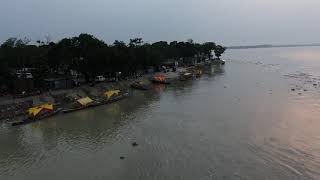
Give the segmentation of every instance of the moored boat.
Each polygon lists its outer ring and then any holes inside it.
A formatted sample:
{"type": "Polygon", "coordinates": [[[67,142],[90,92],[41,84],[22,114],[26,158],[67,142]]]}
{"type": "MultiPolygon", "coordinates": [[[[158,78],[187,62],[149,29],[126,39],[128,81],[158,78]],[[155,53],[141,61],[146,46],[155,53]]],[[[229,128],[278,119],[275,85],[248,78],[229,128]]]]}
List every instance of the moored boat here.
{"type": "Polygon", "coordinates": [[[10,125],[14,126],[23,125],[39,121],[53,116],[58,114],[62,109],[63,108],[55,108],[53,104],[44,104],[42,105],[28,109],[28,117],[25,119],[20,121],[14,122],[10,125]]]}
{"type": "Polygon", "coordinates": [[[94,107],[101,105],[103,105],[99,102],[94,102],[96,103],[93,103],[89,105],[77,107],[64,109],[63,112],[64,113],[69,113],[82,110],[85,109],[91,108],[94,107]]]}
{"type": "Polygon", "coordinates": [[[110,90],[112,91],[108,91],[104,93],[105,98],[104,99],[102,102],[102,104],[108,104],[124,99],[129,97],[129,93],[127,92],[123,93],[119,90],[110,90]]]}
{"type": "Polygon", "coordinates": [[[135,89],[142,90],[148,90],[151,88],[145,84],[144,83],[140,81],[135,81],[137,82],[132,83],[130,86],[135,89]]]}
{"type": "Polygon", "coordinates": [[[88,97],[83,98],[79,99],[78,99],[76,103],[75,103],[73,107],[67,108],[63,110],[63,113],[69,113],[82,110],[85,109],[98,106],[102,103],[101,102],[97,102],[88,97]]]}
{"type": "Polygon", "coordinates": [[[166,81],[161,81],[154,79],[150,80],[154,83],[163,84],[170,84],[170,82],[166,81]]]}
{"type": "Polygon", "coordinates": [[[185,81],[193,79],[193,74],[189,72],[184,72],[180,74],[180,81],[185,81]]]}
{"type": "Polygon", "coordinates": [[[119,90],[112,90],[104,93],[105,98],[101,99],[103,100],[95,101],[93,100],[88,97],[80,99],[76,102],[78,102],[78,106],[69,108],[63,110],[63,113],[69,113],[86,109],[103,105],[112,103],[123,99],[129,97],[129,93],[124,93],[122,94],[121,95],[119,90]],[[80,103],[80,107],[79,105],[80,103]]]}
{"type": "Polygon", "coordinates": [[[151,78],[151,82],[161,84],[170,84],[170,83],[165,76],[166,75],[160,74],[159,74],[155,75],[155,76],[151,78]]]}

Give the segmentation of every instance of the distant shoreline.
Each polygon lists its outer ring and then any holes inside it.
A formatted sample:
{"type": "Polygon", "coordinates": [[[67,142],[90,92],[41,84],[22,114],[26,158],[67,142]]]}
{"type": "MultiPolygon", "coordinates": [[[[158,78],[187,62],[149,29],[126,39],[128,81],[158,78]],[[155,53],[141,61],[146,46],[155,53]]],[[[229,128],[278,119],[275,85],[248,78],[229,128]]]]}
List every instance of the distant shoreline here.
{"type": "Polygon", "coordinates": [[[244,46],[232,46],[226,48],[228,49],[247,49],[264,48],[271,48],[288,47],[316,47],[320,46],[320,43],[315,43],[317,44],[303,44],[287,45],[267,45],[269,44],[264,45],[260,45],[244,46]]]}

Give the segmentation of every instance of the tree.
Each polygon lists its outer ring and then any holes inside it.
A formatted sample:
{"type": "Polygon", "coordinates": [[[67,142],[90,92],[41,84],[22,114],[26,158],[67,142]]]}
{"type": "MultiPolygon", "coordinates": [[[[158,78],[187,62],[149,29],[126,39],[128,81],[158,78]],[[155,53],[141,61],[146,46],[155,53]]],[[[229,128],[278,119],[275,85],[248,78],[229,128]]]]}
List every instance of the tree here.
{"type": "Polygon", "coordinates": [[[214,51],[216,47],[216,44],[213,42],[207,42],[203,44],[202,43],[201,48],[203,53],[206,54],[208,58],[211,58],[212,51],[214,51]]]}
{"type": "Polygon", "coordinates": [[[130,76],[139,71],[146,70],[148,66],[152,66],[156,67],[169,59],[182,60],[187,64],[193,62],[196,56],[203,60],[205,56],[210,58],[213,50],[218,59],[224,53],[225,48],[221,46],[216,46],[215,42],[198,43],[190,39],[186,41],[173,41],[169,43],[165,41],[159,41],[151,44],[144,42],[142,38],[138,38],[130,39],[128,44],[122,41],[116,41],[110,45],[90,34],[81,34],[78,36],[65,38],[56,43],[52,42],[50,36],[46,36],[43,40],[36,41],[36,45],[30,45],[31,40],[27,38],[17,39],[19,38],[10,38],[0,45],[0,74],[4,75],[8,74],[11,69],[19,69],[25,67],[32,67],[38,69],[33,76],[42,79],[44,74],[61,72],[67,75],[72,70],[76,70],[85,76],[86,80],[88,81],[97,75],[109,74],[110,75],[121,71],[123,76],[130,76]]]}
{"type": "Polygon", "coordinates": [[[142,45],[143,43],[143,42],[142,38],[133,38],[135,39],[130,39],[129,46],[130,47],[138,47],[142,45]]]}
{"type": "Polygon", "coordinates": [[[75,37],[71,39],[71,48],[74,50],[72,55],[73,57],[73,61],[74,63],[72,68],[73,68],[79,71],[83,74],[85,75],[87,81],[94,78],[97,74],[104,73],[104,67],[108,65],[105,60],[107,56],[106,55],[106,51],[108,47],[106,43],[100,40],[89,34],[81,34],[77,37],[75,37]]]}
{"type": "Polygon", "coordinates": [[[20,39],[14,38],[10,38],[7,40],[0,46],[1,52],[0,56],[2,56],[3,61],[7,63],[10,68],[22,68],[31,64],[30,61],[35,57],[33,56],[38,56],[40,53],[41,55],[40,50],[37,46],[31,45],[28,44],[32,41],[30,39],[25,37],[26,38],[20,39]]]}
{"type": "Polygon", "coordinates": [[[219,60],[221,56],[224,52],[225,52],[226,48],[220,45],[217,45],[214,50],[215,55],[219,60]]]}
{"type": "Polygon", "coordinates": [[[24,39],[20,39],[16,40],[15,45],[16,48],[22,48],[27,46],[31,41],[32,40],[26,37],[22,38],[24,39]]]}
{"type": "Polygon", "coordinates": [[[17,38],[10,38],[6,40],[0,47],[3,48],[14,48],[17,40],[17,38]]]}

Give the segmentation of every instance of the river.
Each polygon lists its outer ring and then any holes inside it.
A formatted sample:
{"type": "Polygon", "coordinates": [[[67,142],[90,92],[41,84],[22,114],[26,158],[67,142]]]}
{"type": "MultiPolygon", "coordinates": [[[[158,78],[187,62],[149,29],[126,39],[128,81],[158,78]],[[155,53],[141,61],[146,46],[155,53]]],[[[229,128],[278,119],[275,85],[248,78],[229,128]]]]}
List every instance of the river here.
{"type": "Polygon", "coordinates": [[[64,115],[60,115],[41,122],[13,128],[3,123],[0,128],[0,179],[22,179],[26,180],[45,179],[106,179],[123,180],[146,179],[177,180],[246,179],[250,180],[271,179],[287,180],[300,179],[320,179],[320,85],[320,48],[307,47],[309,48],[284,48],[228,50],[225,56],[227,63],[222,67],[216,66],[206,69],[206,74],[197,80],[165,86],[155,86],[153,90],[148,92],[134,91],[130,98],[113,104],[64,115]],[[131,146],[134,141],[139,146],[131,146]]]}

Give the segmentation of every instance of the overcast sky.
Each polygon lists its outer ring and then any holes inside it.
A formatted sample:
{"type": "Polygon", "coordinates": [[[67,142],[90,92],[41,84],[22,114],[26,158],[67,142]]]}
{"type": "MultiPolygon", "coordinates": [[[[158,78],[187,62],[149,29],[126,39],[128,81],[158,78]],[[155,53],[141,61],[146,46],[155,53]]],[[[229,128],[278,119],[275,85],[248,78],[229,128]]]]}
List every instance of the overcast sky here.
{"type": "Polygon", "coordinates": [[[89,33],[111,44],[115,39],[124,40],[135,37],[141,37],[146,41],[152,42],[160,40],[186,40],[190,38],[200,42],[207,41],[213,41],[227,45],[243,45],[267,43],[279,44],[320,42],[320,0],[0,0],[0,43],[10,37],[22,37],[27,36],[35,40],[42,38],[46,35],[50,35],[55,42],[64,37],[75,36],[82,32],[89,33]]]}

